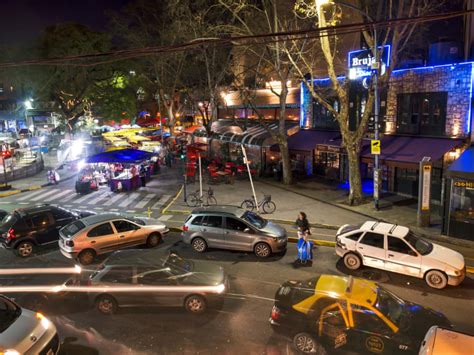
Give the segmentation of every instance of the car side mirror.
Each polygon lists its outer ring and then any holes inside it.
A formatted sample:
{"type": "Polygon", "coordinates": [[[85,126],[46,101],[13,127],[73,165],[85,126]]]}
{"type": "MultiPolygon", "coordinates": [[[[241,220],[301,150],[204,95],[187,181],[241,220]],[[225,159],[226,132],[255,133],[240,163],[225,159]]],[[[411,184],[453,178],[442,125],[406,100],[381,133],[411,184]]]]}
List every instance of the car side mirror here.
{"type": "Polygon", "coordinates": [[[253,234],[253,230],[249,228],[245,228],[243,232],[245,233],[252,234],[253,234]]]}

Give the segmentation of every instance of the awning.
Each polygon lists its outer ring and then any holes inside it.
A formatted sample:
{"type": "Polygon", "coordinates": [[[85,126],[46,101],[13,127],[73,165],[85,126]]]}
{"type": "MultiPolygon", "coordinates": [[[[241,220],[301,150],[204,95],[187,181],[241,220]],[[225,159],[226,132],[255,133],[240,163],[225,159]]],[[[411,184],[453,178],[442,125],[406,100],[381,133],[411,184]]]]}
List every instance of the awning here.
{"type": "MultiPolygon", "coordinates": [[[[425,157],[430,157],[432,161],[437,161],[441,159],[444,154],[456,147],[462,145],[463,141],[459,139],[437,138],[398,136],[386,135],[381,140],[381,151],[380,158],[382,162],[394,162],[412,165],[417,167],[420,161],[425,157]]],[[[373,156],[370,151],[370,145],[362,149],[361,156],[364,162],[373,161],[373,156]]]]}
{"type": "Polygon", "coordinates": [[[182,130],[182,133],[192,134],[197,130],[204,129],[204,127],[202,126],[195,125],[190,127],[189,127],[182,130]]]}
{"type": "Polygon", "coordinates": [[[123,149],[121,150],[117,150],[100,153],[96,155],[89,157],[85,159],[85,163],[113,163],[132,164],[139,163],[151,158],[153,154],[148,152],[139,150],[131,149],[123,149]]]}
{"type": "MultiPolygon", "coordinates": [[[[310,152],[314,150],[318,144],[323,144],[339,144],[339,141],[335,142],[340,136],[340,132],[330,131],[306,130],[300,130],[295,134],[289,137],[288,138],[288,144],[289,150],[307,151],[310,152]]],[[[271,151],[279,151],[279,146],[276,144],[271,147],[271,151]]]]}
{"type": "Polygon", "coordinates": [[[471,146],[463,152],[459,158],[451,164],[452,165],[448,168],[446,176],[449,177],[457,177],[467,179],[474,179],[474,146],[471,146]]]}

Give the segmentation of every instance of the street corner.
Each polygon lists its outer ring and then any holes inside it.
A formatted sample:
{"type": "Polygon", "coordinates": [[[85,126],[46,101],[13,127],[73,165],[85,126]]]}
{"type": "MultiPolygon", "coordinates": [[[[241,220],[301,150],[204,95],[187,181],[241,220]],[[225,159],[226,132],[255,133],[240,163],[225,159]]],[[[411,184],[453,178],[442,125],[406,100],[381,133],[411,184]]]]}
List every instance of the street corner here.
{"type": "Polygon", "coordinates": [[[6,197],[18,194],[22,192],[22,190],[8,190],[10,191],[5,191],[0,193],[0,198],[6,197]]]}

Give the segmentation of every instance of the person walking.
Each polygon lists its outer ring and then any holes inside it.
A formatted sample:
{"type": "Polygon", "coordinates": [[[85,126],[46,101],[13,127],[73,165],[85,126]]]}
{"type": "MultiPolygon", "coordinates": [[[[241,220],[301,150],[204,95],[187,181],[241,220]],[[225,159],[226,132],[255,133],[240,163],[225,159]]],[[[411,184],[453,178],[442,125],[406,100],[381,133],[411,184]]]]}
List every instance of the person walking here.
{"type": "Polygon", "coordinates": [[[142,187],[145,187],[146,185],[146,167],[145,169],[144,165],[141,165],[139,172],[139,176],[140,176],[142,187]]]}
{"type": "Polygon", "coordinates": [[[297,227],[298,231],[297,254],[297,259],[295,262],[295,266],[303,265],[306,266],[311,266],[312,264],[313,255],[312,251],[313,247],[313,242],[307,239],[311,234],[310,229],[310,225],[306,215],[304,212],[300,212],[298,218],[295,223],[297,227]]]}

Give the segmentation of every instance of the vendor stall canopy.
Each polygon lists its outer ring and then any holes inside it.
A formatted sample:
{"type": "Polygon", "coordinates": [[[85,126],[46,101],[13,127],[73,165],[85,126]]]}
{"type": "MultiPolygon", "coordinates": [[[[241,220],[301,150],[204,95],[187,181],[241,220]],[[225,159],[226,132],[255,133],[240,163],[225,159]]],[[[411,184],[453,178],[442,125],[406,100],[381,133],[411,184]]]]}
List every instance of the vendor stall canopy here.
{"type": "Polygon", "coordinates": [[[142,162],[151,158],[153,155],[152,153],[144,151],[132,149],[124,149],[120,150],[117,150],[100,153],[96,155],[88,157],[85,161],[85,163],[113,163],[130,164],[134,164],[142,162]]]}

